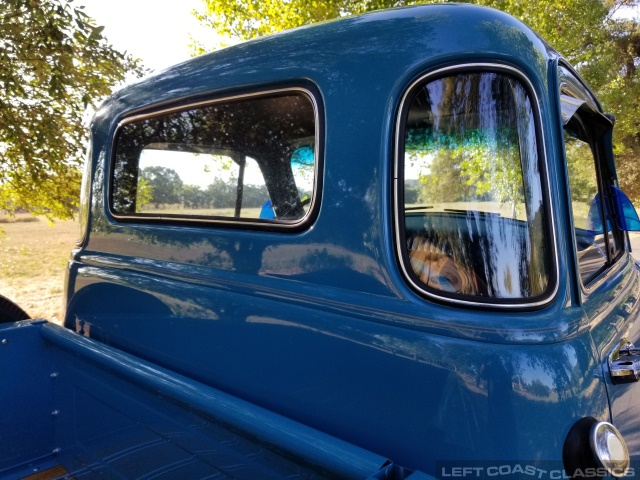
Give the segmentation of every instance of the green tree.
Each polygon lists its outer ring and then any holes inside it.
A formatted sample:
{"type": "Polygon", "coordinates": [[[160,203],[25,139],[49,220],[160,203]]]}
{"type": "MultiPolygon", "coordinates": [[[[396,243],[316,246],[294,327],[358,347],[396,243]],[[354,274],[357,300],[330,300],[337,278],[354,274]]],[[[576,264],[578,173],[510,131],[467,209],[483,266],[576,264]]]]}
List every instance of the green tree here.
{"type": "Polygon", "coordinates": [[[153,198],[153,188],[145,178],[141,177],[137,183],[136,194],[136,207],[140,208],[147,204],[151,202],[153,198]]]}
{"type": "Polygon", "coordinates": [[[172,204],[181,203],[182,199],[183,182],[178,174],[175,170],[169,168],[157,166],[153,166],[142,169],[139,184],[143,184],[150,187],[151,198],[149,202],[155,204],[157,209],[162,204],[172,204]]]}
{"type": "Polygon", "coordinates": [[[196,209],[207,208],[211,202],[211,200],[205,191],[196,185],[184,185],[182,192],[183,203],[184,207],[196,209]]]}
{"type": "Polygon", "coordinates": [[[257,185],[245,184],[243,188],[242,205],[243,208],[255,208],[260,207],[269,199],[269,195],[267,189],[265,185],[257,185]]]}
{"type": "MultiPolygon", "coordinates": [[[[511,14],[528,24],[545,38],[573,64],[602,100],[605,110],[615,115],[617,119],[614,141],[621,186],[636,202],[640,202],[640,103],[640,75],[637,70],[640,65],[640,25],[637,20],[620,19],[614,15],[620,8],[639,4],[637,0],[533,0],[525,2],[521,0],[477,0],[470,2],[496,8],[511,14]]],[[[248,0],[203,0],[203,10],[194,14],[204,24],[210,26],[223,35],[238,39],[248,39],[300,26],[377,9],[432,2],[405,0],[332,0],[324,2],[312,0],[266,0],[259,2],[248,0]]]]}
{"type": "Polygon", "coordinates": [[[74,7],[68,0],[3,0],[0,4],[0,211],[13,211],[23,209],[52,218],[70,218],[79,200],[80,168],[87,142],[86,128],[83,124],[83,116],[86,109],[112,92],[113,86],[124,79],[127,72],[142,74],[139,61],[115,50],[102,34],[103,27],[99,27],[82,11],[82,7],[74,7]]]}
{"type": "Polygon", "coordinates": [[[234,208],[236,204],[237,192],[237,178],[232,177],[226,181],[220,178],[215,178],[214,182],[207,187],[206,192],[211,201],[213,208],[219,209],[226,208],[234,208]]]}

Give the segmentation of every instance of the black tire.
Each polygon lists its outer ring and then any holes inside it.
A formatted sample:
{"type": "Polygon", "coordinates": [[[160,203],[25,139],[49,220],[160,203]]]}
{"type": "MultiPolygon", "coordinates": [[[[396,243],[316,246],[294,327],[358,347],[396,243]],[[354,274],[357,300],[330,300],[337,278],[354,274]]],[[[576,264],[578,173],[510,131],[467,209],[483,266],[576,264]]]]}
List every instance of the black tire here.
{"type": "Polygon", "coordinates": [[[4,323],[8,323],[17,321],[30,319],[29,315],[23,310],[13,302],[6,298],[0,295],[0,324],[4,323]]]}

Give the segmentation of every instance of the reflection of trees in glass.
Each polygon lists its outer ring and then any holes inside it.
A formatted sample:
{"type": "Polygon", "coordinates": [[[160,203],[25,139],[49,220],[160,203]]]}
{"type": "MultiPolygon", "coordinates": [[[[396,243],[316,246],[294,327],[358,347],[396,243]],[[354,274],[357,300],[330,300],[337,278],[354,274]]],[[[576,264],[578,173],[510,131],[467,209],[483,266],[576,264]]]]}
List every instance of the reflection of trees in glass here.
{"type": "Polygon", "coordinates": [[[311,191],[313,187],[313,183],[315,174],[315,152],[313,146],[302,146],[294,151],[291,156],[291,165],[297,188],[301,193],[301,199],[305,196],[311,196],[311,191]]]}
{"type": "Polygon", "coordinates": [[[470,184],[461,171],[461,163],[454,150],[431,142],[425,136],[425,132],[408,132],[407,149],[407,162],[420,169],[419,179],[419,202],[429,204],[434,203],[463,201],[467,197],[473,194],[474,187],[470,184]]]}
{"type": "Polygon", "coordinates": [[[140,207],[147,204],[151,203],[153,199],[153,187],[149,183],[145,177],[141,177],[138,181],[136,192],[136,205],[140,207]]]}
{"type": "MultiPolygon", "coordinates": [[[[486,72],[463,74],[437,79],[426,84],[413,99],[408,113],[405,140],[405,185],[409,192],[419,187],[419,203],[439,207],[411,221],[413,225],[407,232],[407,246],[413,270],[423,284],[438,290],[482,297],[506,298],[533,297],[543,294],[548,285],[549,263],[545,244],[543,199],[539,175],[535,128],[531,106],[524,88],[516,81],[502,74],[486,72]]],[[[406,205],[411,195],[404,196],[406,205]]]]}
{"type": "Polygon", "coordinates": [[[520,167],[518,148],[514,145],[505,145],[489,148],[479,143],[475,148],[470,149],[462,156],[461,168],[462,174],[468,178],[467,184],[475,186],[477,197],[485,196],[490,199],[510,206],[511,218],[517,218],[518,208],[524,200],[522,185],[522,173],[520,167]]]}
{"type": "Polygon", "coordinates": [[[497,74],[471,74],[444,78],[431,83],[418,93],[411,107],[422,118],[409,128],[406,135],[406,160],[412,166],[422,166],[419,178],[422,184],[420,198],[424,203],[472,201],[493,201],[510,205],[514,214],[524,199],[522,175],[520,160],[518,132],[515,126],[518,120],[513,90],[520,87],[515,82],[497,74]]]}
{"type": "MultiPolygon", "coordinates": [[[[604,268],[608,261],[607,253],[607,241],[604,234],[604,222],[602,205],[596,196],[598,192],[598,181],[593,153],[589,143],[590,135],[585,129],[581,121],[580,114],[576,114],[565,127],[564,137],[571,195],[571,203],[579,267],[583,283],[587,284],[604,268]]],[[[610,247],[615,250],[615,239],[612,234],[608,239],[610,247]]],[[[606,229],[611,229],[609,224],[606,229]]]]}
{"type": "Polygon", "coordinates": [[[409,205],[418,203],[420,198],[420,184],[418,180],[405,180],[404,199],[405,205],[409,205]]]}
{"type": "MultiPolygon", "coordinates": [[[[216,178],[214,182],[208,186],[205,192],[212,208],[234,208],[236,204],[237,184],[237,179],[231,178],[227,180],[216,178]]],[[[244,184],[242,191],[242,208],[252,208],[261,207],[269,197],[267,189],[265,185],[260,186],[256,185],[244,184]]]]}

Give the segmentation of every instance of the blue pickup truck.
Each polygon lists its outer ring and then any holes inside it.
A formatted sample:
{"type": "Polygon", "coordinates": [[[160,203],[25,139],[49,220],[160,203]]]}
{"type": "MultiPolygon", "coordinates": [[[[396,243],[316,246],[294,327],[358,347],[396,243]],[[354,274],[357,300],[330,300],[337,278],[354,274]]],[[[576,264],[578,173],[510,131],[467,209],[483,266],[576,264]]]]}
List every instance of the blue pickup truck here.
{"type": "Polygon", "coordinates": [[[68,264],[64,325],[13,317],[0,325],[0,478],[218,479],[317,478],[397,479],[508,478],[636,478],[640,456],[640,336],[640,271],[630,255],[629,232],[640,226],[630,201],[618,188],[612,148],[613,121],[574,69],[526,25],[499,11],[467,5],[446,4],[382,11],[299,29],[241,44],[190,60],[121,90],[103,104],[90,125],[91,141],[83,179],[79,239],[68,264]]]}

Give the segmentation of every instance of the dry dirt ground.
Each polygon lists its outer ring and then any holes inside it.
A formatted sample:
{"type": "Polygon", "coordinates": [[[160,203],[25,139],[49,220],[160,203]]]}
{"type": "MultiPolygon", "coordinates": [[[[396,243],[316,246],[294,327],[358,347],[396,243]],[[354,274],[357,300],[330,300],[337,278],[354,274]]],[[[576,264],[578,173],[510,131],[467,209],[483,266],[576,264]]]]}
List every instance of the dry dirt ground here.
{"type": "Polygon", "coordinates": [[[68,260],[78,234],[76,222],[70,221],[57,221],[54,225],[50,225],[44,220],[28,221],[32,218],[23,214],[12,218],[0,217],[0,293],[19,304],[32,318],[46,318],[60,323],[61,317],[64,276],[68,260]]]}

